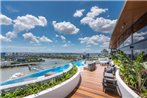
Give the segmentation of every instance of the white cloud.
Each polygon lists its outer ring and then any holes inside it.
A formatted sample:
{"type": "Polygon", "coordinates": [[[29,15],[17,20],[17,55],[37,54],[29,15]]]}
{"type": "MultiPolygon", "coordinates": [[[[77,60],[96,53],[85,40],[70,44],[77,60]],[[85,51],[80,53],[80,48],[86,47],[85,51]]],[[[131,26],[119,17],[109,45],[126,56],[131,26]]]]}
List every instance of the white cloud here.
{"type": "MultiPolygon", "coordinates": [[[[13,29],[13,30],[6,33],[5,37],[7,37],[7,39],[11,40],[12,38],[16,38],[18,33],[20,33],[22,31],[27,31],[36,27],[37,26],[41,26],[43,27],[47,25],[47,21],[45,17],[41,16],[36,17],[32,15],[26,14],[28,15],[23,16],[19,16],[14,20],[11,19],[4,15],[0,14],[0,24],[7,25],[8,25],[12,24],[13,21],[13,29]]],[[[36,40],[34,39],[34,41],[38,41],[36,40]]]]}
{"type": "Polygon", "coordinates": [[[41,42],[46,42],[50,43],[54,42],[45,36],[43,36],[39,38],[40,43],[41,42]]]}
{"type": "Polygon", "coordinates": [[[12,41],[10,40],[6,37],[0,34],[0,41],[12,41]]]}
{"type": "Polygon", "coordinates": [[[83,25],[87,24],[89,25],[89,24],[94,21],[94,19],[90,17],[85,17],[80,20],[81,24],[85,24],[83,25]]]}
{"type": "Polygon", "coordinates": [[[35,36],[30,32],[28,33],[23,34],[23,37],[28,40],[32,42],[40,43],[39,42],[39,41],[36,36],[35,36]]]}
{"type": "Polygon", "coordinates": [[[91,28],[92,29],[97,32],[109,33],[112,32],[113,29],[116,23],[116,20],[106,19],[102,17],[98,18],[96,18],[96,19],[92,21],[88,24],[91,28]]]}
{"type": "Polygon", "coordinates": [[[111,17],[109,16],[111,15],[107,15],[107,18],[111,17]]]}
{"type": "Polygon", "coordinates": [[[98,43],[102,43],[102,45],[105,44],[107,44],[105,43],[110,41],[110,38],[107,36],[101,34],[99,35],[94,35],[90,37],[86,37],[80,38],[79,37],[80,43],[85,44],[89,47],[89,46],[94,45],[98,45],[98,43]]]}
{"type": "MultiPolygon", "coordinates": [[[[55,37],[56,37],[62,40],[63,43],[67,43],[69,41],[66,41],[66,37],[65,36],[56,34],[55,37]]],[[[57,40],[56,41],[57,43],[57,40]]]]}
{"type": "MultiPolygon", "coordinates": [[[[133,42],[135,42],[145,39],[145,35],[147,35],[147,32],[135,32],[133,35],[133,42]]],[[[132,44],[131,43],[131,36],[129,36],[124,42],[124,46],[132,44]]]]}
{"type": "Polygon", "coordinates": [[[17,33],[16,32],[12,32],[10,31],[6,33],[5,36],[2,36],[1,34],[2,41],[11,41],[12,38],[16,38],[17,37],[17,33]]]}
{"type": "Polygon", "coordinates": [[[0,14],[0,25],[11,25],[12,23],[12,19],[2,14],[0,14]]]}
{"type": "Polygon", "coordinates": [[[45,17],[41,16],[36,17],[32,15],[26,14],[28,15],[22,16],[18,16],[14,21],[13,19],[14,25],[13,24],[14,30],[14,32],[28,31],[29,30],[35,28],[35,26],[42,26],[43,27],[47,25],[47,21],[45,17]]]}
{"type": "Polygon", "coordinates": [[[76,11],[73,16],[75,17],[79,17],[83,16],[83,11],[84,13],[85,9],[79,9],[81,10],[76,10],[76,11]]]}
{"type": "Polygon", "coordinates": [[[97,32],[107,33],[111,33],[115,25],[117,20],[106,19],[102,17],[96,17],[98,16],[102,13],[104,13],[109,9],[103,9],[95,6],[93,7],[92,7],[90,12],[87,13],[86,18],[85,16],[82,20],[81,18],[81,22],[80,20],[81,24],[86,25],[86,24],[90,26],[89,27],[93,30],[97,32]]]}
{"type": "Polygon", "coordinates": [[[65,44],[61,47],[69,47],[67,46],[69,45],[65,44]]]}
{"type": "Polygon", "coordinates": [[[137,33],[137,32],[133,34],[133,37],[135,41],[137,41],[145,39],[145,37],[143,36],[147,35],[147,31],[145,32],[141,32],[137,33]]]}
{"type": "Polygon", "coordinates": [[[17,33],[15,32],[10,32],[10,31],[6,33],[6,37],[11,40],[12,38],[16,38],[17,37],[17,33]]]}
{"type": "Polygon", "coordinates": [[[101,46],[103,48],[108,48],[109,46],[109,41],[105,42],[103,42],[101,46]]]}
{"type": "Polygon", "coordinates": [[[105,9],[97,7],[98,6],[93,6],[90,11],[90,12],[87,13],[87,17],[89,17],[94,18],[102,13],[104,13],[109,10],[105,8],[105,9]]]}
{"type": "Polygon", "coordinates": [[[71,44],[71,41],[68,41],[69,44],[71,44]]]}
{"type": "Polygon", "coordinates": [[[138,33],[139,34],[142,36],[143,36],[147,35],[147,31],[138,33]]]}
{"type": "Polygon", "coordinates": [[[107,33],[111,33],[115,26],[117,20],[106,19],[102,17],[97,17],[99,18],[94,19],[90,17],[84,17],[81,21],[82,24],[86,24],[90,26],[89,27],[93,30],[97,32],[107,33]]]}
{"type": "Polygon", "coordinates": [[[56,33],[55,37],[59,37],[58,33],[57,35],[56,33]]]}
{"type": "Polygon", "coordinates": [[[58,22],[58,23],[55,21],[52,22],[52,23],[55,30],[61,33],[68,34],[75,34],[79,32],[79,28],[76,27],[76,26],[69,22],[64,21],[62,22],[58,22]]]}
{"type": "Polygon", "coordinates": [[[66,37],[62,35],[60,37],[63,43],[62,47],[68,47],[69,46],[71,42],[66,40],[66,37]]]}
{"type": "Polygon", "coordinates": [[[124,41],[124,45],[128,45],[131,44],[131,36],[129,37],[124,41]]]}
{"type": "Polygon", "coordinates": [[[91,36],[93,37],[89,37],[79,38],[80,42],[80,43],[84,43],[88,45],[97,45],[98,40],[97,37],[99,36],[91,36]]]}
{"type": "Polygon", "coordinates": [[[59,36],[61,37],[61,39],[65,41],[66,39],[63,35],[59,36]]]}
{"type": "Polygon", "coordinates": [[[32,42],[39,43],[39,42],[43,42],[52,43],[53,41],[45,36],[39,37],[35,36],[30,32],[28,33],[23,34],[23,37],[28,40],[32,42]]]}

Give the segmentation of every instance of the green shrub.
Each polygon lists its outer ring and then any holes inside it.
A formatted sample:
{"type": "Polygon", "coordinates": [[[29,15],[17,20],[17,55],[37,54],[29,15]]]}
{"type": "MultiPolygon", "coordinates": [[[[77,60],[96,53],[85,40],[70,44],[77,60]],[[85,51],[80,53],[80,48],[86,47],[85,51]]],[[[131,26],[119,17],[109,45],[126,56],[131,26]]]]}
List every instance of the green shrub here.
{"type": "Polygon", "coordinates": [[[119,50],[118,50],[115,55],[112,55],[112,58],[115,64],[118,65],[118,66],[120,70],[120,74],[125,82],[132,88],[138,92],[140,93],[140,95],[144,97],[145,95],[146,97],[147,91],[147,87],[146,89],[145,84],[147,81],[147,75],[145,75],[143,71],[145,68],[143,64],[144,64],[143,61],[143,57],[144,53],[143,52],[139,54],[138,55],[136,59],[134,60],[130,60],[132,59],[128,58],[126,54],[119,50]]]}

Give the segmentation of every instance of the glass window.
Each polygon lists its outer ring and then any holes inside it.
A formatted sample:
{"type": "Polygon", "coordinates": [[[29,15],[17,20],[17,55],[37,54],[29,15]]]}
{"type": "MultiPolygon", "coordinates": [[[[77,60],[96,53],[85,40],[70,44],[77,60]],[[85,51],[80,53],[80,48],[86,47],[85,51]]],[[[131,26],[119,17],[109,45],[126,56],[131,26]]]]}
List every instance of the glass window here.
{"type": "Polygon", "coordinates": [[[147,39],[147,26],[145,26],[145,27],[141,29],[133,34],[133,43],[135,43],[142,40],[147,39]]]}
{"type": "MultiPolygon", "coordinates": [[[[133,47],[134,57],[136,57],[138,53],[142,52],[142,51],[146,52],[144,53],[147,54],[147,26],[145,26],[145,27],[141,29],[133,34],[133,47]]],[[[124,43],[120,45],[119,49],[123,51],[127,54],[128,54],[129,57],[131,57],[131,47],[130,49],[131,41],[131,36],[129,36],[125,42],[124,40],[124,43]]]]}
{"type": "Polygon", "coordinates": [[[147,40],[143,40],[145,41],[142,41],[138,43],[134,44],[134,56],[135,56],[139,53],[143,51],[144,51],[146,55],[147,53],[147,40]]]}
{"type": "Polygon", "coordinates": [[[124,41],[123,45],[124,43],[124,46],[130,45],[131,43],[131,36],[130,36],[124,41]]]}

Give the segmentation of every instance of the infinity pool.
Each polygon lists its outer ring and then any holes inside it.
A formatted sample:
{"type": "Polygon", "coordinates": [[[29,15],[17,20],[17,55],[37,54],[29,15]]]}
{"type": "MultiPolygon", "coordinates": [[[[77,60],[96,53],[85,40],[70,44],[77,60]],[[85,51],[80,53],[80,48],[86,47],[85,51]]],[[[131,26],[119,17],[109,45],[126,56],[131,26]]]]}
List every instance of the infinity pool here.
{"type": "Polygon", "coordinates": [[[78,61],[72,62],[72,64],[77,66],[79,67],[82,66],[80,67],[84,66],[85,61],[83,59],[82,61],[78,61]]]}
{"type": "MultiPolygon", "coordinates": [[[[54,68],[49,69],[37,72],[27,75],[21,77],[13,80],[8,80],[0,83],[1,86],[4,85],[12,84],[20,82],[23,82],[28,80],[32,80],[39,77],[43,76],[48,73],[50,72],[57,73],[62,72],[67,69],[69,68],[69,64],[65,64],[64,66],[58,66],[54,68]]],[[[73,65],[80,66],[84,66],[84,62],[82,61],[75,61],[77,62],[72,62],[73,65]]]]}

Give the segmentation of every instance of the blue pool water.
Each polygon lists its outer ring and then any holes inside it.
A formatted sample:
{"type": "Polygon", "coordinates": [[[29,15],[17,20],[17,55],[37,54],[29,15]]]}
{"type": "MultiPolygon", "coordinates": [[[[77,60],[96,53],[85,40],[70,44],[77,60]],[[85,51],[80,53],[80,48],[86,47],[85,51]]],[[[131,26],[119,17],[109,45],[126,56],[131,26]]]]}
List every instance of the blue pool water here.
{"type": "MultiPolygon", "coordinates": [[[[1,86],[4,85],[12,84],[20,82],[24,82],[26,80],[36,78],[42,76],[43,76],[49,72],[53,72],[57,73],[62,72],[67,69],[69,68],[69,64],[67,64],[63,66],[58,66],[54,68],[41,71],[37,72],[24,76],[21,77],[13,80],[8,80],[1,83],[0,84],[1,86]]],[[[75,61],[77,62],[72,62],[73,65],[80,66],[84,66],[84,61],[75,61]]]]}
{"type": "Polygon", "coordinates": [[[72,64],[78,66],[78,67],[83,66],[84,66],[85,61],[83,59],[82,61],[78,61],[72,62],[72,64]]]}

